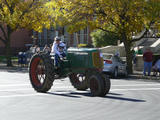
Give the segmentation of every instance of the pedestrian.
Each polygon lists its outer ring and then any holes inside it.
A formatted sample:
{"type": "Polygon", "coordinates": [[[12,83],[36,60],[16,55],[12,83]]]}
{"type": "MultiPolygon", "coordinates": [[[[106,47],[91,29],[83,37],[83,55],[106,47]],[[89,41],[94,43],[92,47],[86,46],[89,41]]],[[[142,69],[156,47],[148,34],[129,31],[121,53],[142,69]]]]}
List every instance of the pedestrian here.
{"type": "Polygon", "coordinates": [[[146,76],[146,69],[148,72],[148,76],[150,76],[150,74],[152,66],[153,53],[152,52],[150,49],[151,48],[147,48],[143,54],[144,66],[144,68],[143,75],[146,76]]]}
{"type": "Polygon", "coordinates": [[[137,50],[136,48],[135,54],[139,54],[142,55],[143,54],[142,50],[140,46],[137,46],[137,50]]]}
{"type": "Polygon", "coordinates": [[[37,46],[39,45],[35,45],[35,46],[30,48],[30,50],[31,50],[33,54],[40,52],[40,47],[37,46]]]}
{"type": "Polygon", "coordinates": [[[51,50],[51,49],[52,48],[48,47],[47,43],[44,47],[43,51],[44,53],[48,53],[49,54],[51,50]]]}
{"type": "Polygon", "coordinates": [[[39,53],[40,51],[40,47],[37,45],[35,45],[35,53],[39,53]]]}
{"type": "Polygon", "coordinates": [[[137,59],[136,58],[136,53],[134,49],[131,50],[131,51],[133,64],[136,64],[137,59]]]}
{"type": "Polygon", "coordinates": [[[120,53],[121,52],[117,51],[115,52],[115,56],[120,57],[120,53]]]}
{"type": "Polygon", "coordinates": [[[66,56],[65,52],[66,46],[61,40],[59,37],[55,37],[54,42],[51,49],[51,54],[54,53],[55,58],[54,62],[55,68],[58,68],[59,66],[58,67],[59,63],[59,59],[65,57],[66,56]]]}
{"type": "Polygon", "coordinates": [[[20,64],[22,68],[23,58],[23,52],[19,52],[18,55],[18,67],[20,64]]]}
{"type": "Polygon", "coordinates": [[[153,75],[156,76],[159,71],[160,74],[160,57],[156,62],[154,66],[153,67],[153,75]]]}

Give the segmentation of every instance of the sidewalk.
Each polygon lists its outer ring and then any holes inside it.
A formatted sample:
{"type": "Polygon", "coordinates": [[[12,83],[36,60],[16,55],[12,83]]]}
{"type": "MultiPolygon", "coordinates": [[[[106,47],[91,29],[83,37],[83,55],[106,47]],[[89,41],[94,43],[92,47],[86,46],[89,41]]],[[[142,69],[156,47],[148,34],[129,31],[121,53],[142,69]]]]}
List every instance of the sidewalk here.
{"type": "Polygon", "coordinates": [[[129,78],[140,79],[154,80],[156,80],[160,81],[160,75],[158,76],[154,76],[153,77],[152,72],[150,76],[145,76],[143,75],[143,71],[133,71],[133,74],[129,75],[128,74],[129,78]]]}
{"type": "Polygon", "coordinates": [[[13,72],[24,72],[22,73],[27,72],[28,72],[28,67],[26,66],[20,67],[22,66],[15,65],[11,67],[7,67],[6,64],[2,63],[0,63],[0,71],[4,71],[13,72]]]}

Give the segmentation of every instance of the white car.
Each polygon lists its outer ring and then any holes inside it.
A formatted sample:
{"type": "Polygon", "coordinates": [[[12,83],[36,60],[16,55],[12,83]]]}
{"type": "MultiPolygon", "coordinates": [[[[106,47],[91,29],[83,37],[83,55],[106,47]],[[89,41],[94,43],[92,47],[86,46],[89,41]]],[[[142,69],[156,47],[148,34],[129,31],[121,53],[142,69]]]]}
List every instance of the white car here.
{"type": "Polygon", "coordinates": [[[104,65],[103,73],[109,74],[113,76],[115,78],[116,78],[120,75],[128,76],[126,75],[128,75],[127,70],[127,66],[125,62],[123,61],[122,60],[119,56],[113,55],[114,54],[103,53],[104,65]]]}

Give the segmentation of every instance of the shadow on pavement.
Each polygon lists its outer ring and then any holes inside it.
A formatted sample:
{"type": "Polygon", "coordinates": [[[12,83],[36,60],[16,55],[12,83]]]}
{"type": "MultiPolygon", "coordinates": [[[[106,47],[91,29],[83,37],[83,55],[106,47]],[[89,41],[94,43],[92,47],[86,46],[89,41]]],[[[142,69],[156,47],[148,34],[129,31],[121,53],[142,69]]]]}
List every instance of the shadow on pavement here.
{"type": "Polygon", "coordinates": [[[117,100],[127,101],[132,102],[147,102],[144,100],[137,99],[129,98],[119,97],[115,96],[111,96],[108,95],[104,97],[107,98],[117,100]]]}
{"type": "Polygon", "coordinates": [[[112,95],[119,95],[119,96],[124,94],[112,93],[111,92],[107,94],[112,95]]]}
{"type": "Polygon", "coordinates": [[[44,93],[50,95],[54,95],[66,97],[78,98],[82,98],[79,96],[75,96],[69,93],[64,93],[66,94],[62,93],[58,93],[46,92],[48,93],[44,93]]]}
{"type": "MultiPolygon", "coordinates": [[[[79,98],[83,98],[80,96],[92,97],[89,91],[81,93],[80,92],[76,92],[62,93],[67,91],[55,91],[55,93],[53,92],[48,92],[45,94],[54,95],[66,97],[79,98]]],[[[144,100],[130,98],[120,97],[118,97],[124,95],[122,94],[112,93],[108,93],[108,95],[104,97],[100,97],[102,98],[106,98],[111,99],[124,101],[135,102],[147,102],[144,100]],[[112,95],[114,96],[111,96],[112,95]]]]}

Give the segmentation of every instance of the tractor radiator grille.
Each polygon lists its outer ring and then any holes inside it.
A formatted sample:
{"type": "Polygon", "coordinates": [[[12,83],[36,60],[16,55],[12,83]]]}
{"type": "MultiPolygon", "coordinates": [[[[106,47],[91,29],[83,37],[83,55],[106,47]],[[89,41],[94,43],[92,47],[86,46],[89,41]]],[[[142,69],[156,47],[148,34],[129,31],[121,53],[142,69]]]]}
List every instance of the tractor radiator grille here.
{"type": "Polygon", "coordinates": [[[103,68],[104,64],[103,62],[103,58],[101,57],[100,56],[100,52],[93,52],[92,55],[93,63],[94,67],[99,68],[103,68]]]}

